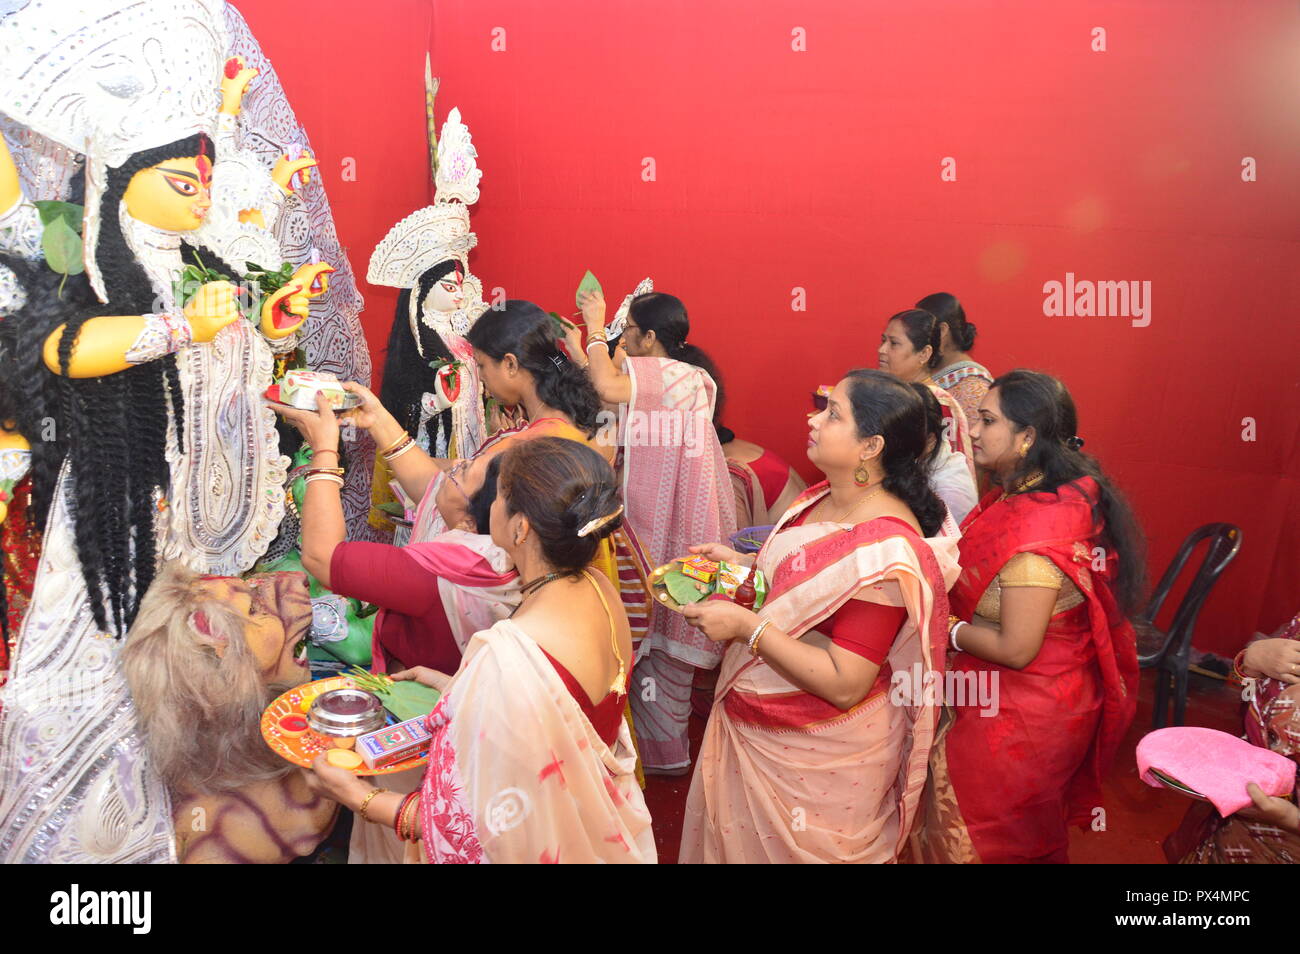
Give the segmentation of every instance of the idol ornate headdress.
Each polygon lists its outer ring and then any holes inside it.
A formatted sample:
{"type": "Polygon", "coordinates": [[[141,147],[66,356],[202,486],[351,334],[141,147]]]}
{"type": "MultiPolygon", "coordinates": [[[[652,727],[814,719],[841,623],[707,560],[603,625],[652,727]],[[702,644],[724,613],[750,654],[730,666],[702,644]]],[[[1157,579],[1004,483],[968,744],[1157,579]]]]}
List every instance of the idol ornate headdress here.
{"type": "Polygon", "coordinates": [[[607,334],[610,339],[620,336],[625,329],[628,316],[630,312],[630,305],[634,298],[653,291],[653,282],[648,276],[638,284],[632,293],[626,296],[616,313],[614,318],[607,328],[607,334]]]}
{"type": "Polygon", "coordinates": [[[101,202],[108,168],[122,165],[132,154],[202,132],[211,135],[216,125],[222,65],[227,42],[224,0],[33,0],[0,21],[0,89],[4,89],[6,115],[61,145],[87,155],[84,235],[86,273],[100,300],[106,300],[105,284],[94,261],[101,202]]]}
{"type": "Polygon", "coordinates": [[[477,238],[471,230],[468,206],[477,203],[482,172],[477,168],[475,147],[457,108],[452,108],[438,140],[434,203],[409,215],[394,225],[372,254],[367,275],[369,283],[399,288],[414,288],[421,274],[440,262],[455,259],[467,268],[469,251],[477,244],[477,238]]]}

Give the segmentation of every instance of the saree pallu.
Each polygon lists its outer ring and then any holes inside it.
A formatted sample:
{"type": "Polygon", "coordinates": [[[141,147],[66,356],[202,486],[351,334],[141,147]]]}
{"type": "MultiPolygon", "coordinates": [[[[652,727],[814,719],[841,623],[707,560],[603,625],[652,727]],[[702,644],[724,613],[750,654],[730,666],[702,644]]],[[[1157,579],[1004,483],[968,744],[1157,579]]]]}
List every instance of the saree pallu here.
{"type": "Polygon", "coordinates": [[[726,457],[725,461],[732,483],[737,529],[773,524],[793,503],[806,488],[806,483],[789,467],[787,481],[772,504],[768,505],[760,477],[747,463],[726,457]]]}
{"type": "Polygon", "coordinates": [[[1046,557],[1074,584],[1085,601],[1052,617],[1039,653],[1025,669],[1015,670],[962,653],[953,654],[949,667],[969,680],[984,678],[993,686],[996,715],[967,705],[948,709],[932,758],[923,821],[914,840],[912,859],[929,863],[1067,863],[1069,824],[1088,824],[1102,803],[1101,782],[1135,714],[1138,673],[1134,630],[1117,606],[1111,590],[1117,569],[1116,555],[1108,554],[1103,569],[1093,571],[1099,529],[1093,523],[1091,505],[1098,491],[1091,478],[1053,493],[1020,494],[998,502],[999,490],[989,494],[965,521],[960,549],[963,571],[950,596],[953,613],[969,621],[982,594],[1013,555],[1027,551],[1046,557]]]}
{"type": "MultiPolygon", "coordinates": [[[[652,568],[687,554],[688,546],[727,539],[736,528],[734,497],[727,468],[712,422],[717,387],[707,373],[692,365],[667,358],[639,357],[626,360],[625,368],[631,380],[631,399],[619,427],[626,521],[637,535],[652,568]]],[[[679,615],[653,603],[648,634],[638,642],[637,659],[657,649],[679,661],[701,668],[715,667],[723,650],[692,627],[679,615]]]]}
{"type": "Polygon", "coordinates": [[[974,361],[964,360],[947,366],[933,375],[934,383],[946,390],[957,402],[964,411],[969,425],[973,428],[978,418],[978,407],[989,390],[994,379],[992,374],[983,366],[974,361]]]}
{"type": "Polygon", "coordinates": [[[780,530],[795,516],[817,502],[828,490],[823,482],[800,497],[759,552],[756,566],[769,576],[772,591],[759,616],[798,639],[852,598],[906,608],[907,616],[885,661],[895,676],[847,712],[794,686],[736,640],[729,645],[687,803],[680,858],[683,863],[893,862],[904,844],[915,819],[938,715],[935,695],[923,688],[941,681],[947,612],[946,588],[957,577],[956,537],[922,538],[898,521],[883,519],[853,526],[822,522],[780,530]]]}
{"type": "MultiPolygon", "coordinates": [[[[1164,841],[1163,849],[1170,863],[1194,864],[1300,864],[1300,833],[1286,831],[1264,821],[1235,814],[1224,819],[1209,802],[1193,802],[1179,828],[1164,841]]],[[[1283,755],[1300,764],[1300,685],[1289,685],[1270,678],[1254,680],[1254,688],[1245,715],[1245,738],[1253,744],[1283,755]]],[[[1300,617],[1299,613],[1273,637],[1300,640],[1300,617]]]]}
{"type": "Polygon", "coordinates": [[[422,844],[427,862],[437,863],[654,863],[657,859],[649,814],[634,774],[636,756],[625,721],[613,746],[606,746],[538,644],[513,622],[506,619],[473,637],[462,666],[427,722],[433,737],[420,800],[422,844]]]}
{"type": "Polygon", "coordinates": [[[978,479],[974,462],[970,430],[971,426],[965,411],[955,398],[945,389],[930,381],[926,385],[939,403],[943,417],[948,443],[952,451],[963,455],[973,478],[978,479]]]}

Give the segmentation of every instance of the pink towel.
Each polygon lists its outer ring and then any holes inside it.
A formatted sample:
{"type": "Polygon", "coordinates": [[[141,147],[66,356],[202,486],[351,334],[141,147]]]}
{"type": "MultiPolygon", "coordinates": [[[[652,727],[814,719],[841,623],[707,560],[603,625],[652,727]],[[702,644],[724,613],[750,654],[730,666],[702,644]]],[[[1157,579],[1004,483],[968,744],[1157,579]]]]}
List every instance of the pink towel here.
{"type": "Polygon", "coordinates": [[[1296,788],[1296,763],[1278,754],[1221,731],[1198,727],[1170,727],[1151,732],[1138,743],[1136,753],[1138,769],[1143,781],[1154,787],[1163,786],[1149,771],[1155,769],[1206,797],[1224,818],[1253,803],[1245,786],[1253,781],[1269,796],[1289,796],[1296,788]]]}

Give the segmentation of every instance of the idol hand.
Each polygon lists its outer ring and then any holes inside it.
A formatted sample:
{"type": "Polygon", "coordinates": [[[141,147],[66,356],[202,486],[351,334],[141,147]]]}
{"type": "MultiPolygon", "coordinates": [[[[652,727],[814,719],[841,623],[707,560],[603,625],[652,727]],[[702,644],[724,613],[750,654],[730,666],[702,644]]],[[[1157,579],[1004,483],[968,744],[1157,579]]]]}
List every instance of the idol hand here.
{"type": "Polygon", "coordinates": [[[221,90],[222,104],[219,112],[237,117],[242,107],[242,99],[250,82],[260,71],[254,68],[245,68],[243,57],[236,56],[227,60],[221,82],[221,90]]]}
{"type": "Polygon", "coordinates": [[[309,312],[309,297],[304,291],[304,287],[296,282],[290,282],[266,299],[261,306],[261,331],[268,339],[275,340],[283,339],[297,330],[307,319],[309,312]]]}
{"type": "Polygon", "coordinates": [[[192,328],[192,340],[196,343],[210,342],[222,328],[243,317],[236,299],[237,288],[229,282],[219,281],[204,283],[184,308],[184,315],[192,328]]]}
{"type": "Polygon", "coordinates": [[[310,169],[319,164],[308,152],[304,152],[299,158],[291,160],[287,154],[280,157],[276,162],[271,174],[274,182],[287,194],[293,194],[292,178],[296,174],[301,173],[301,181],[304,186],[310,181],[311,174],[310,169]]]}

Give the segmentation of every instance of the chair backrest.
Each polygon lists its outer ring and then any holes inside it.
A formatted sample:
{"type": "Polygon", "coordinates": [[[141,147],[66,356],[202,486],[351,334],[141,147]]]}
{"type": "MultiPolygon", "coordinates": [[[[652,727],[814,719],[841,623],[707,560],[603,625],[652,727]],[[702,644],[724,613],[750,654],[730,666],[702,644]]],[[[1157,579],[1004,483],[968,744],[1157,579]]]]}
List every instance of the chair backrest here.
{"type": "Polygon", "coordinates": [[[1242,533],[1237,526],[1225,523],[1215,523],[1205,525],[1193,531],[1185,540],[1166,570],[1147,605],[1137,619],[1151,624],[1200,541],[1210,539],[1205,555],[1176,612],[1169,628],[1166,646],[1178,653],[1182,650],[1191,636],[1200,609],[1217,579],[1236,556],[1241,547],[1242,533]]]}

